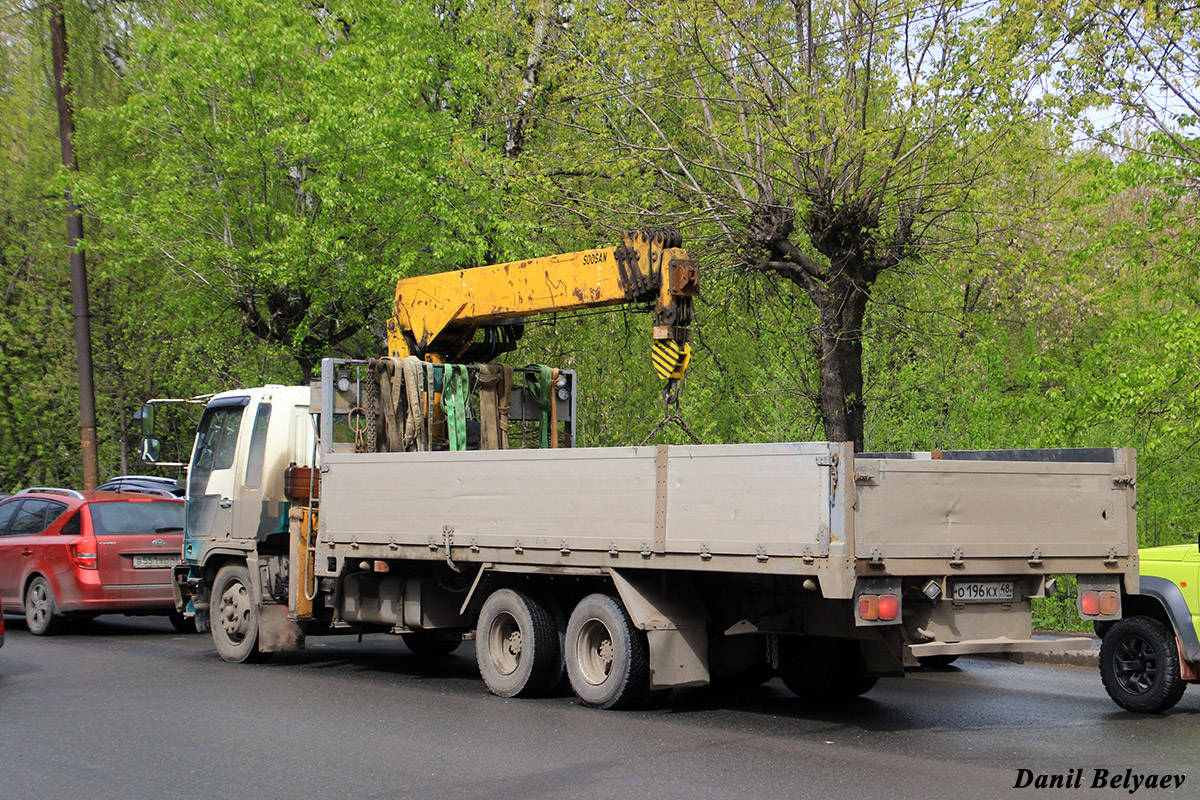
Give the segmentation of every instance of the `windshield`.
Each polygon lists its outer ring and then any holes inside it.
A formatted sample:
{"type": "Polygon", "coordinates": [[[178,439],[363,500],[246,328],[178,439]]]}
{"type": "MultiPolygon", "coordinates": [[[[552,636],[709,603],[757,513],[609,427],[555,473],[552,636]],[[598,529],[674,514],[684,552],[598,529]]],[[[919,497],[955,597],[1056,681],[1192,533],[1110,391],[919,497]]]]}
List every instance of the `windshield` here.
{"type": "Polygon", "coordinates": [[[98,535],[146,534],[178,533],[183,531],[185,503],[176,501],[119,501],[121,502],[94,503],[89,506],[94,532],[98,535]]]}
{"type": "Polygon", "coordinates": [[[238,434],[244,410],[244,405],[208,407],[199,426],[191,465],[188,494],[193,498],[205,495],[209,478],[214,471],[228,469],[233,466],[238,434]]]}

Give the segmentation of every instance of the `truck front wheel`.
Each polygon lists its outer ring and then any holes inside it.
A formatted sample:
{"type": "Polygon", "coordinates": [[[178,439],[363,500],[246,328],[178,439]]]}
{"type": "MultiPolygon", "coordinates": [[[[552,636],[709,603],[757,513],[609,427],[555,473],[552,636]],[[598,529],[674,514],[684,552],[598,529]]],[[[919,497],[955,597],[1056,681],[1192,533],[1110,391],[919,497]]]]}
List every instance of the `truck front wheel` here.
{"type": "Polygon", "coordinates": [[[254,596],[248,568],[241,564],[231,563],[223,566],[218,571],[212,587],[210,609],[210,624],[213,641],[220,656],[226,661],[238,663],[261,660],[263,656],[258,650],[259,619],[258,605],[254,596]]]}
{"type": "Polygon", "coordinates": [[[1181,677],[1179,660],[1175,637],[1171,629],[1161,621],[1148,616],[1135,616],[1119,621],[1108,630],[1102,642],[1099,663],[1102,681],[1110,697],[1120,706],[1130,711],[1145,713],[1156,713],[1172,708],[1181,698],[1187,686],[1181,677]]]}

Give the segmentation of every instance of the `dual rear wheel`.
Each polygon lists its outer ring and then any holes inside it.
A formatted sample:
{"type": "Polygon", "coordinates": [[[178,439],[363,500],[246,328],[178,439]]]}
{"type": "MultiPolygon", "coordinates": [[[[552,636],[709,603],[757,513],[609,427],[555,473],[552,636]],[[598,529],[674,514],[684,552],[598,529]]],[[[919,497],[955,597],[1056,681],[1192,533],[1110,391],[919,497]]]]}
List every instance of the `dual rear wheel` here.
{"type": "Polygon", "coordinates": [[[637,629],[618,599],[608,594],[594,594],[583,597],[566,620],[554,600],[518,590],[500,588],[484,602],[478,622],[476,648],[479,669],[490,691],[503,697],[529,697],[550,695],[562,686],[564,670],[573,692],[587,705],[599,708],[637,708],[645,705],[657,695],[650,688],[649,651],[645,632],[637,629]]]}
{"type": "Polygon", "coordinates": [[[556,684],[562,669],[561,645],[553,614],[542,600],[526,592],[509,589],[500,589],[490,595],[483,604],[477,627],[476,652],[479,669],[489,690],[502,697],[533,697],[546,695],[556,684]]]}
{"type": "Polygon", "coordinates": [[[779,674],[785,685],[794,695],[811,702],[824,702],[846,700],[863,695],[876,685],[879,678],[866,674],[859,644],[850,639],[816,636],[790,636],[779,638],[779,674]]]}
{"type": "MultiPolygon", "coordinates": [[[[553,691],[565,670],[572,690],[585,705],[603,709],[635,709],[650,705],[670,691],[651,689],[647,633],[637,628],[617,597],[601,593],[588,595],[576,604],[563,628],[553,600],[511,589],[500,589],[489,597],[481,610],[476,645],[479,668],[490,691],[504,697],[543,696],[553,691]]],[[[866,673],[858,643],[833,637],[793,636],[779,640],[780,675],[789,691],[811,701],[843,700],[866,694],[879,679],[866,673]]]]}

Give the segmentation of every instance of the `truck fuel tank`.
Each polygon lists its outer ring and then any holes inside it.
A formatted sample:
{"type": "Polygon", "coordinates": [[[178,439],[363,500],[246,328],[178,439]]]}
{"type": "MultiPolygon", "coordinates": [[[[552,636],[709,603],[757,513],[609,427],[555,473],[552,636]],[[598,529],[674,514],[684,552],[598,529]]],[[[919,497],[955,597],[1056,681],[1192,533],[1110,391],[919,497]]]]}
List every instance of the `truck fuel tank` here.
{"type": "Polygon", "coordinates": [[[458,613],[465,595],[445,589],[432,577],[409,577],[373,572],[356,572],[345,576],[342,587],[341,617],[347,623],[388,625],[413,629],[453,628],[467,626],[467,619],[458,613]]]}

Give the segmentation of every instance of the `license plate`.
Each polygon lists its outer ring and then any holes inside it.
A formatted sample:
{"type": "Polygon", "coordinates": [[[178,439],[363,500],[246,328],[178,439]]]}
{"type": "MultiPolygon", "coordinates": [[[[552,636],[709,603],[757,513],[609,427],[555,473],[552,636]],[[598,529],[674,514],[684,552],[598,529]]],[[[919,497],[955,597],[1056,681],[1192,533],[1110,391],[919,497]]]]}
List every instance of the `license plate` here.
{"type": "Polygon", "coordinates": [[[951,593],[951,600],[955,602],[1000,602],[1011,601],[1015,599],[1015,583],[1011,581],[969,581],[953,583],[951,593]]]}
{"type": "Polygon", "coordinates": [[[179,564],[181,561],[180,557],[171,555],[135,555],[133,558],[133,566],[138,569],[153,568],[171,568],[179,564]]]}

